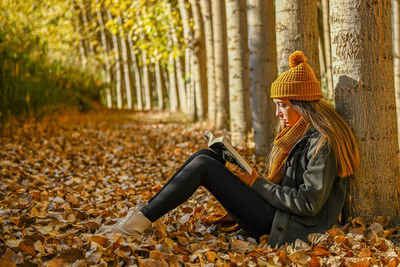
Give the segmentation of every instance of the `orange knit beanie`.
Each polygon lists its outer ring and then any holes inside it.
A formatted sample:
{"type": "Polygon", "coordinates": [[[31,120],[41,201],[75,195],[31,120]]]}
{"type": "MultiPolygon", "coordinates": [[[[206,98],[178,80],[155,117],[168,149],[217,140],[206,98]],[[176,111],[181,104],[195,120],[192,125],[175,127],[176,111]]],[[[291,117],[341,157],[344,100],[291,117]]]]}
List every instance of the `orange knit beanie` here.
{"type": "Polygon", "coordinates": [[[289,63],[290,69],[284,72],[272,83],[271,88],[271,98],[283,98],[293,100],[308,101],[312,101],[320,99],[323,97],[321,88],[319,83],[312,69],[306,62],[307,59],[304,54],[300,51],[295,51],[290,55],[289,59],[289,63]]]}

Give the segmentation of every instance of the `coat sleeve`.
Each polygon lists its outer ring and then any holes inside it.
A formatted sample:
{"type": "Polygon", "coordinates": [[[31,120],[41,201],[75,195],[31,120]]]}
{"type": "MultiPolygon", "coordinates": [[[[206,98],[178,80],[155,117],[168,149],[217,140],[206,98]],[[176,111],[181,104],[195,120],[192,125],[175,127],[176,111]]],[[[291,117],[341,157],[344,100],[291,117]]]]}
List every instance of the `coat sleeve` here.
{"type": "Polygon", "coordinates": [[[307,152],[308,164],[302,176],[303,176],[304,183],[297,188],[272,183],[261,177],[256,180],[252,187],[258,194],[276,208],[299,216],[305,216],[309,217],[314,216],[320,211],[328,198],[333,184],[337,177],[337,173],[334,159],[332,153],[329,152],[326,144],[322,147],[318,154],[314,157],[314,153],[317,146],[317,142],[312,142],[307,152]]]}

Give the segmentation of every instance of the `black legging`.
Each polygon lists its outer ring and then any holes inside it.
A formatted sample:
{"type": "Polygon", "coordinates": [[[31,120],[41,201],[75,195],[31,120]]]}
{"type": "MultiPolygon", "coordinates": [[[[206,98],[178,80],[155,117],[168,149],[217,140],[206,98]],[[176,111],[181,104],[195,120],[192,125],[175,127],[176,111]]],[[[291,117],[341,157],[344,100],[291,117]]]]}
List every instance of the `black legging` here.
{"type": "Polygon", "coordinates": [[[240,180],[224,167],[225,161],[214,152],[207,149],[202,149],[190,156],[190,157],[155,196],[151,198],[147,204],[141,211],[147,218],[153,222],[171,210],[175,208],[187,200],[196,191],[199,186],[205,187],[222,205],[225,209],[244,230],[251,236],[257,239],[262,235],[270,233],[273,218],[275,214],[275,208],[265,201],[259,195],[240,180]]]}

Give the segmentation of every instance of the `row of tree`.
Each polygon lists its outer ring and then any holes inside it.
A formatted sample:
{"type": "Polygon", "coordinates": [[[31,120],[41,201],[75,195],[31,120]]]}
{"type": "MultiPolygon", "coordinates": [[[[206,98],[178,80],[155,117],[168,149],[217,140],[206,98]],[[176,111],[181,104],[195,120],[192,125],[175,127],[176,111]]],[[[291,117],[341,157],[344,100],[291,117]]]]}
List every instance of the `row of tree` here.
{"type": "MultiPolygon", "coordinates": [[[[72,7],[77,15],[75,25],[81,36],[79,49],[83,63],[89,64],[88,57],[99,57],[103,60],[109,86],[106,92],[107,106],[132,109],[152,109],[154,99],[160,109],[167,107],[173,111],[180,110],[198,119],[207,119],[217,128],[230,128],[233,145],[239,145],[244,141],[248,131],[253,127],[257,154],[264,156],[273,137],[271,126],[274,114],[272,104],[268,97],[270,85],[277,75],[287,69],[289,54],[296,50],[302,50],[319,78],[323,76],[323,83],[327,96],[333,98],[337,109],[350,124],[356,135],[359,144],[362,164],[351,184],[352,213],[368,217],[377,214],[391,215],[394,220],[399,220],[400,200],[399,160],[392,42],[391,1],[333,0],[329,1],[303,0],[283,0],[275,1],[255,0],[220,0],[100,1],[73,0],[72,7]],[[154,98],[152,87],[157,93],[154,98]],[[100,45],[95,49],[96,40],[100,45]]],[[[394,21],[398,21],[398,13],[394,13],[394,21]]],[[[397,11],[398,3],[394,0],[395,6],[397,11]]]]}

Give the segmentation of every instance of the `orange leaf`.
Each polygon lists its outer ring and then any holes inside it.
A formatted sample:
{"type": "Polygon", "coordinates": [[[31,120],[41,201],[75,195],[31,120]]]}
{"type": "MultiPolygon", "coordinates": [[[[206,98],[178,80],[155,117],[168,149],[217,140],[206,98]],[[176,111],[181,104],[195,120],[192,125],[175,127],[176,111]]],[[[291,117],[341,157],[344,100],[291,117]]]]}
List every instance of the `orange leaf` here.
{"type": "Polygon", "coordinates": [[[384,252],[386,252],[389,248],[389,246],[382,240],[383,241],[379,242],[380,243],[375,246],[375,247],[384,252]]]}
{"type": "Polygon", "coordinates": [[[359,258],[370,257],[372,256],[372,254],[369,248],[366,248],[362,250],[358,255],[359,258]]]}
{"type": "Polygon", "coordinates": [[[327,231],[327,233],[328,233],[330,237],[343,236],[345,235],[343,231],[339,228],[333,228],[327,231]]]}
{"type": "Polygon", "coordinates": [[[209,251],[205,252],[205,255],[208,260],[208,261],[213,262],[216,260],[217,256],[217,254],[213,251],[209,251]]]}
{"type": "Polygon", "coordinates": [[[88,241],[92,241],[97,243],[103,247],[107,247],[111,244],[109,240],[107,240],[109,239],[103,236],[91,236],[88,241]]]}
{"type": "Polygon", "coordinates": [[[22,252],[24,254],[33,255],[31,256],[36,256],[36,252],[35,250],[33,241],[29,240],[25,240],[19,243],[19,248],[22,252]]]}
{"type": "Polygon", "coordinates": [[[324,246],[320,245],[319,245],[315,247],[314,247],[313,251],[314,255],[319,256],[329,256],[330,254],[330,253],[324,246]]]}
{"type": "Polygon", "coordinates": [[[352,222],[353,227],[356,227],[354,228],[358,227],[363,226],[365,230],[366,226],[366,222],[365,218],[361,217],[357,217],[353,219],[352,222]]]}
{"type": "Polygon", "coordinates": [[[368,267],[370,266],[370,262],[369,259],[365,259],[362,261],[351,263],[350,264],[351,267],[368,267]]]}
{"type": "Polygon", "coordinates": [[[237,239],[230,239],[231,247],[232,252],[240,254],[245,254],[245,253],[247,250],[249,243],[249,242],[244,241],[237,239]]]}
{"type": "Polygon", "coordinates": [[[319,267],[321,266],[320,259],[319,257],[313,257],[308,263],[308,267],[319,267]]]}

